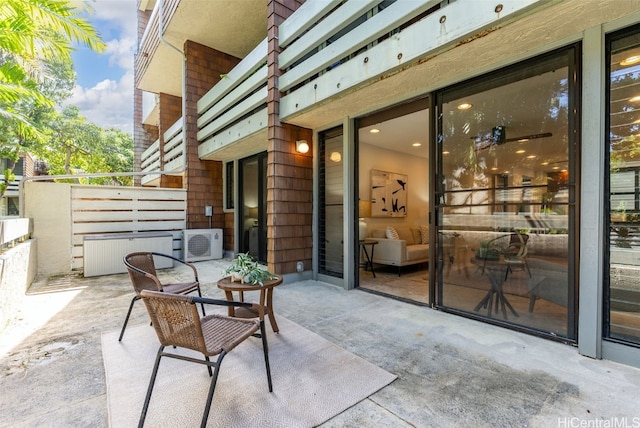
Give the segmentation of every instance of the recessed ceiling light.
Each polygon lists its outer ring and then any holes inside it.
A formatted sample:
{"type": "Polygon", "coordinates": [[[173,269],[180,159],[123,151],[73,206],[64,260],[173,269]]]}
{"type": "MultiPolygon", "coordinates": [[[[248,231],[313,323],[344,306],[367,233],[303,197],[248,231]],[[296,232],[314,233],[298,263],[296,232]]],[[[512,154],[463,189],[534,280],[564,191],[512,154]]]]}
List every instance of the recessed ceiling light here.
{"type": "Polygon", "coordinates": [[[471,108],[472,108],[473,105],[465,102],[466,103],[462,103],[457,106],[457,109],[462,110],[467,110],[471,108]]]}
{"type": "Polygon", "coordinates": [[[442,153],[443,155],[447,155],[451,153],[448,151],[443,151],[442,153]]]}
{"type": "Polygon", "coordinates": [[[521,154],[526,152],[525,150],[519,149],[521,150],[518,150],[514,153],[518,154],[521,154]]]}
{"type": "Polygon", "coordinates": [[[509,174],[509,170],[507,170],[502,173],[506,174],[509,174]]]}
{"type": "Polygon", "coordinates": [[[529,141],[529,139],[528,138],[524,138],[522,139],[516,140],[521,143],[529,141]]]}
{"type": "Polygon", "coordinates": [[[631,102],[636,102],[640,101],[640,96],[635,96],[631,98],[628,100],[631,102]]]}
{"type": "Polygon", "coordinates": [[[631,65],[635,64],[640,63],[640,55],[635,55],[630,57],[629,57],[620,62],[620,65],[625,66],[631,65]]]}
{"type": "Polygon", "coordinates": [[[565,169],[562,169],[561,172],[566,172],[569,170],[565,169]]]}
{"type": "Polygon", "coordinates": [[[541,165],[545,166],[549,164],[549,162],[542,162],[541,165]]]}
{"type": "Polygon", "coordinates": [[[557,170],[561,167],[555,166],[553,167],[552,168],[552,169],[557,170]]]}
{"type": "Polygon", "coordinates": [[[527,159],[535,159],[536,157],[536,155],[531,155],[527,156],[527,159]]]}
{"type": "Polygon", "coordinates": [[[376,134],[380,132],[380,130],[376,128],[372,128],[369,132],[373,134],[376,134]]]}
{"type": "Polygon", "coordinates": [[[422,144],[418,142],[416,142],[411,145],[414,147],[420,147],[422,144]]]}
{"type": "Polygon", "coordinates": [[[492,167],[491,170],[494,171],[498,169],[497,167],[492,167]]]}

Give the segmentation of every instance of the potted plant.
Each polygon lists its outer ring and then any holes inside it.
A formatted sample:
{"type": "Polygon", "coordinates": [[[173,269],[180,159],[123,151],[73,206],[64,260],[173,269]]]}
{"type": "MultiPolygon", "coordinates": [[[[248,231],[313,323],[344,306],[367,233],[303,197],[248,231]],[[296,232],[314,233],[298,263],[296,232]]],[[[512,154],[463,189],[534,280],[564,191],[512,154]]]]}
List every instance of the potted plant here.
{"type": "Polygon", "coordinates": [[[490,241],[479,241],[480,248],[476,249],[476,259],[493,260],[498,260],[500,255],[499,251],[491,245],[490,241]]]}
{"type": "Polygon", "coordinates": [[[263,282],[277,277],[266,270],[256,261],[252,257],[249,253],[239,253],[232,264],[225,270],[225,274],[230,275],[232,282],[236,282],[247,283],[261,286],[265,284],[263,282]]]}

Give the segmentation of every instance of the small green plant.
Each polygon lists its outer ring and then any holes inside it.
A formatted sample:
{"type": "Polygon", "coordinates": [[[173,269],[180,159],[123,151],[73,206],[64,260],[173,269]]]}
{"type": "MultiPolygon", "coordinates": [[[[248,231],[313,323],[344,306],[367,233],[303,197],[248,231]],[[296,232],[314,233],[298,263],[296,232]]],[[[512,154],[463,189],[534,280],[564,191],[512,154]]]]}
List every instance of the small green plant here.
{"type": "Polygon", "coordinates": [[[490,241],[480,240],[479,243],[479,247],[476,251],[476,259],[494,260],[498,260],[500,256],[500,251],[494,247],[490,241]]]}
{"type": "Polygon", "coordinates": [[[225,274],[232,276],[232,281],[238,279],[242,282],[256,285],[263,286],[265,281],[276,278],[277,277],[266,270],[256,261],[252,257],[249,253],[239,253],[233,263],[225,270],[225,274]]]}

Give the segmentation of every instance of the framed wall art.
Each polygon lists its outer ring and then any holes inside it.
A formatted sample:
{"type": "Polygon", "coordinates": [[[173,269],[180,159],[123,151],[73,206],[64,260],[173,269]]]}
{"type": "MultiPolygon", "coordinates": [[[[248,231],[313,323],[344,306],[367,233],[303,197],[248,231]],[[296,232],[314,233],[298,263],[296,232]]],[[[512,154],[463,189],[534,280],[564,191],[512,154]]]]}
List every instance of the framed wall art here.
{"type": "Polygon", "coordinates": [[[407,217],[407,187],[408,177],[407,175],[371,169],[371,217],[407,217]]]}

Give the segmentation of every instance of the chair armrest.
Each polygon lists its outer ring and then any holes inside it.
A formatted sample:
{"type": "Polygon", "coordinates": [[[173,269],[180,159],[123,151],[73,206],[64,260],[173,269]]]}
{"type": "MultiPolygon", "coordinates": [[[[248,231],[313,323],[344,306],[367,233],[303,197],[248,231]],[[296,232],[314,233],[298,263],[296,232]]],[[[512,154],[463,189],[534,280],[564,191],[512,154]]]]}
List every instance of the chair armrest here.
{"type": "Polygon", "coordinates": [[[172,260],[189,267],[193,272],[195,279],[196,282],[199,282],[198,278],[198,274],[196,269],[194,265],[190,262],[187,262],[183,260],[167,254],[154,252],[151,252],[152,255],[167,258],[172,260]]]}
{"type": "Polygon", "coordinates": [[[387,239],[378,239],[378,243],[375,247],[373,260],[384,260],[402,262],[406,260],[406,249],[407,245],[405,240],[387,239]]]}
{"type": "Polygon", "coordinates": [[[263,306],[257,303],[244,302],[215,299],[201,297],[195,296],[188,296],[188,299],[194,303],[201,304],[207,304],[220,306],[233,307],[243,307],[248,308],[253,311],[257,313],[260,320],[264,319],[265,310],[263,306]]]}

